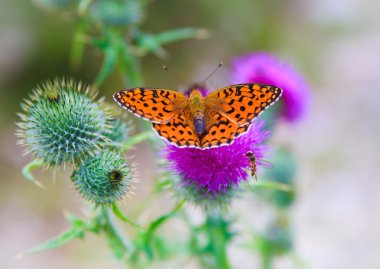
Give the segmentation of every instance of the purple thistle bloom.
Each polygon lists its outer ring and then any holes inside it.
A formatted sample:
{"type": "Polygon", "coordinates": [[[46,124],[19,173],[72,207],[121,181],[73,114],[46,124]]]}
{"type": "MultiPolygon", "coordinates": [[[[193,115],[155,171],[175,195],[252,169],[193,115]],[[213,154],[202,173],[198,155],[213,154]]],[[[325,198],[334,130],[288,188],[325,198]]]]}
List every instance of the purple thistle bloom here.
{"type": "Polygon", "coordinates": [[[273,55],[265,52],[257,52],[243,55],[234,59],[232,63],[232,71],[233,83],[262,83],[277,86],[283,89],[283,95],[281,99],[283,106],[282,116],[290,122],[294,122],[304,115],[308,106],[310,95],[308,87],[302,76],[288,65],[282,62],[273,55]]]}
{"type": "Polygon", "coordinates": [[[255,121],[248,132],[235,140],[233,144],[226,146],[204,150],[193,148],[179,148],[172,145],[168,145],[165,150],[165,156],[169,161],[169,169],[174,172],[179,174],[182,178],[182,182],[186,185],[195,185],[199,190],[204,189],[208,193],[219,193],[227,191],[228,187],[238,186],[240,182],[247,180],[250,167],[250,163],[245,153],[252,150],[256,158],[258,167],[262,164],[260,161],[268,150],[268,146],[260,145],[269,135],[269,131],[264,130],[265,121],[255,121]]]}

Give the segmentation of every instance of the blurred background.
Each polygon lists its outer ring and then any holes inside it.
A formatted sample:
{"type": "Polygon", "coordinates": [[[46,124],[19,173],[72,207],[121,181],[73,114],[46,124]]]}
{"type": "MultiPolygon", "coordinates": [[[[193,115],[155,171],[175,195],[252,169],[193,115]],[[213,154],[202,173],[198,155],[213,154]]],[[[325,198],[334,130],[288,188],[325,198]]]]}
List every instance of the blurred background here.
{"type": "MultiPolygon", "coordinates": [[[[380,15],[380,2],[375,0],[297,1],[272,0],[268,1],[181,1],[169,0],[150,2],[142,29],[153,32],[176,27],[196,27],[210,30],[209,39],[184,41],[164,47],[171,55],[163,61],[152,55],[144,58],[142,70],[146,86],[178,88],[178,83],[173,76],[161,70],[163,62],[187,81],[200,81],[223,59],[226,66],[209,81],[211,88],[221,87],[229,83],[228,73],[229,61],[235,56],[255,50],[271,51],[293,66],[305,76],[311,85],[312,101],[307,117],[295,125],[280,126],[271,142],[285,144],[295,152],[298,163],[297,180],[297,199],[291,213],[291,220],[294,227],[294,250],[308,268],[333,269],[380,268],[380,188],[377,167],[380,163],[380,156],[375,149],[380,147],[380,124],[377,116],[380,112],[380,15]]],[[[56,77],[69,76],[91,83],[97,73],[103,57],[94,49],[87,50],[80,70],[73,71],[68,67],[74,22],[66,12],[52,12],[32,1],[18,0],[0,0],[0,168],[1,172],[0,187],[0,268],[125,268],[113,259],[104,239],[90,235],[83,241],[76,240],[61,248],[17,260],[13,259],[15,255],[61,232],[68,224],[64,217],[65,211],[86,215],[85,206],[74,190],[69,179],[70,168],[53,175],[52,171],[36,171],[36,176],[44,182],[45,190],[25,181],[20,169],[32,159],[23,155],[23,148],[16,145],[15,126],[21,102],[37,84],[56,77]]],[[[124,207],[129,215],[134,216],[133,205],[143,201],[149,194],[155,170],[154,157],[147,144],[142,143],[134,152],[136,162],[141,169],[140,183],[136,184],[136,195],[125,201],[124,207]]],[[[244,221],[255,223],[266,216],[266,204],[250,198],[236,201],[231,210],[244,212],[244,221]]],[[[248,253],[232,247],[230,253],[231,262],[238,268],[256,268],[257,260],[254,253],[248,253]]],[[[122,83],[116,73],[99,90],[110,102],[112,93],[120,89],[122,83]]],[[[166,210],[171,201],[169,194],[149,211],[143,214],[143,218],[149,219],[166,210]]],[[[161,232],[170,234],[171,229],[181,230],[179,223],[171,222],[161,232]]],[[[278,268],[292,268],[284,261],[278,264],[278,268]]],[[[184,268],[196,268],[190,261],[183,264],[184,268]]],[[[196,221],[198,211],[190,208],[196,221]]]]}

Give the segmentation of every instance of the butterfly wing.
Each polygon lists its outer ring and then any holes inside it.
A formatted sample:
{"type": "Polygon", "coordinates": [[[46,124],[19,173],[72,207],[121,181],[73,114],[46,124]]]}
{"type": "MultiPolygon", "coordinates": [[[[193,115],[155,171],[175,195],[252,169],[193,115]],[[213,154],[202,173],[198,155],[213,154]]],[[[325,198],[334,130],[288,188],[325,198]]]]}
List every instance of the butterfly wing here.
{"type": "Polygon", "coordinates": [[[170,143],[175,145],[179,147],[191,147],[196,148],[200,147],[200,141],[198,137],[194,131],[194,129],[189,120],[188,110],[184,110],[183,112],[179,113],[170,121],[166,124],[161,124],[153,123],[153,128],[157,134],[166,140],[170,143]]]}
{"type": "Polygon", "coordinates": [[[135,115],[153,123],[167,123],[188,106],[188,99],[180,93],[171,90],[161,89],[134,88],[132,89],[124,90],[117,92],[113,95],[114,99],[119,105],[133,113],[135,115]]]}
{"type": "Polygon", "coordinates": [[[212,114],[213,120],[211,124],[209,125],[208,130],[202,137],[201,142],[201,147],[205,149],[218,147],[220,146],[232,144],[235,138],[244,133],[248,131],[250,125],[239,126],[229,120],[225,117],[218,113],[212,114]]]}
{"type": "Polygon", "coordinates": [[[253,120],[257,118],[262,112],[277,101],[283,93],[280,88],[268,85],[258,84],[239,84],[226,87],[216,91],[206,96],[205,100],[206,112],[207,132],[202,138],[201,142],[202,148],[212,148],[232,144],[236,138],[248,131],[253,120]]]}
{"type": "Polygon", "coordinates": [[[241,84],[229,86],[216,91],[206,96],[206,107],[210,110],[214,110],[221,114],[232,122],[240,126],[249,124],[265,110],[276,102],[282,96],[282,89],[278,88],[279,87],[255,83],[257,84],[241,84]]]}

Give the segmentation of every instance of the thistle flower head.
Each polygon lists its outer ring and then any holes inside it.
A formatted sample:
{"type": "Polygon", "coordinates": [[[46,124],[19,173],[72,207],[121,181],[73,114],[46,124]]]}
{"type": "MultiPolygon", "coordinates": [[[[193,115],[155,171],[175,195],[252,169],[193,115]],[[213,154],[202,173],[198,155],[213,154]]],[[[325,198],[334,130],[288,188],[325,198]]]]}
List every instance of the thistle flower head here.
{"type": "Polygon", "coordinates": [[[232,145],[204,150],[193,148],[179,148],[172,145],[168,145],[165,150],[165,155],[169,162],[169,169],[174,172],[180,175],[185,186],[188,185],[194,185],[200,191],[213,194],[225,192],[232,186],[237,186],[243,181],[247,180],[248,176],[247,172],[250,166],[250,162],[246,155],[247,151],[252,151],[257,159],[257,166],[261,165],[260,161],[268,149],[267,146],[260,145],[265,139],[269,135],[269,131],[263,130],[265,123],[262,121],[253,123],[249,131],[245,134],[236,139],[232,145]]]}
{"type": "Polygon", "coordinates": [[[98,204],[110,204],[119,200],[131,190],[131,184],[133,181],[133,168],[125,158],[119,153],[110,149],[103,149],[95,154],[94,156],[89,156],[81,161],[81,162],[74,171],[71,178],[76,188],[82,196],[85,199],[98,204]]]}
{"type": "Polygon", "coordinates": [[[247,83],[247,82],[268,84],[277,86],[283,89],[283,97],[281,98],[283,106],[282,113],[281,115],[290,122],[293,122],[302,117],[307,110],[310,96],[309,90],[302,76],[288,65],[282,62],[274,56],[268,53],[262,52],[251,53],[237,57],[233,60],[232,67],[232,75],[234,83],[247,83]]]}
{"type": "Polygon", "coordinates": [[[33,93],[22,105],[23,114],[20,114],[21,122],[18,124],[19,128],[17,132],[20,137],[20,144],[24,144],[27,148],[27,152],[31,152],[36,158],[40,158],[44,161],[46,165],[57,165],[67,162],[74,163],[101,146],[101,143],[107,140],[103,133],[109,132],[108,119],[107,113],[103,110],[102,101],[95,101],[88,88],[79,83],[63,80],[57,80],[53,82],[48,82],[41,86],[36,88],[33,93]]]}

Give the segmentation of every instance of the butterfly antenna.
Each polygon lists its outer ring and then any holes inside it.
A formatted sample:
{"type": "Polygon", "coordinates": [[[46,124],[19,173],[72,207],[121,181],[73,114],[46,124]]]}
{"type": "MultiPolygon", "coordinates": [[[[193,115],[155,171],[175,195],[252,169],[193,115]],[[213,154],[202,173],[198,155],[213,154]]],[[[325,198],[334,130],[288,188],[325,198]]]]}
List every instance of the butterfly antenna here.
{"type": "Polygon", "coordinates": [[[166,71],[170,72],[177,80],[185,84],[189,84],[186,82],[176,74],[170,71],[169,70],[167,66],[165,65],[164,64],[162,68],[166,71]]]}
{"type": "Polygon", "coordinates": [[[223,62],[221,62],[223,61],[219,62],[218,66],[199,84],[204,84],[207,80],[219,70],[219,68],[223,66],[223,62]]]}

